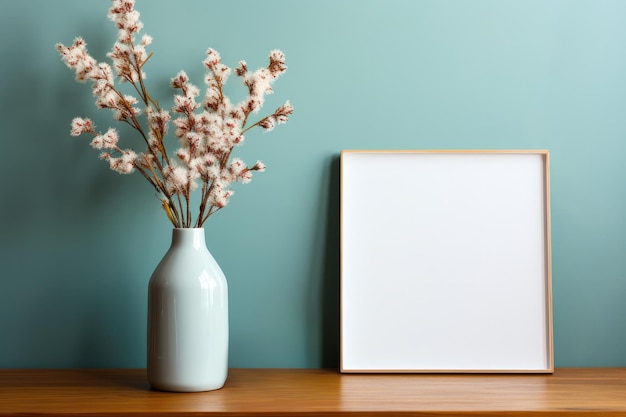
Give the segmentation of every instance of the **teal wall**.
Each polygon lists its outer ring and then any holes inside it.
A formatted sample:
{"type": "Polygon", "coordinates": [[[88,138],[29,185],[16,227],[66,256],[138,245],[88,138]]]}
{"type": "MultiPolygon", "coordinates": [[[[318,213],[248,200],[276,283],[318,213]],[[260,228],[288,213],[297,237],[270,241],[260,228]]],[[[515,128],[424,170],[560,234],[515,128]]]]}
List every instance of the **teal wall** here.
{"type": "MultiPolygon", "coordinates": [[[[168,79],[184,68],[197,84],[202,84],[202,60],[209,45],[221,52],[224,62],[232,67],[244,58],[252,69],[265,64],[269,50],[280,47],[287,55],[288,72],[278,80],[265,108],[271,110],[288,98],[297,109],[290,122],[268,134],[252,132],[237,154],[247,161],[263,160],[269,169],[237,189],[230,205],[206,224],[207,243],[229,278],[231,317],[231,367],[312,367],[338,365],[339,206],[338,156],[341,149],[549,149],[551,153],[552,224],[555,361],[557,366],[626,366],[626,13],[626,2],[617,0],[423,0],[209,1],[137,0],[146,32],[154,36],[154,55],[147,67],[149,86],[164,104],[170,103],[168,79]]],[[[151,190],[139,175],[123,177],[107,169],[84,139],[69,137],[69,121],[76,115],[90,116],[104,130],[112,121],[109,113],[96,110],[88,86],[76,83],[53,49],[56,42],[70,43],[75,35],[84,36],[93,55],[103,61],[116,32],[106,17],[108,1],[60,0],[0,1],[0,119],[2,147],[0,173],[0,367],[144,367],[145,357],[146,284],[152,271],[169,245],[170,227],[151,190]]],[[[239,98],[244,93],[234,77],[228,87],[229,94],[239,98]]]]}

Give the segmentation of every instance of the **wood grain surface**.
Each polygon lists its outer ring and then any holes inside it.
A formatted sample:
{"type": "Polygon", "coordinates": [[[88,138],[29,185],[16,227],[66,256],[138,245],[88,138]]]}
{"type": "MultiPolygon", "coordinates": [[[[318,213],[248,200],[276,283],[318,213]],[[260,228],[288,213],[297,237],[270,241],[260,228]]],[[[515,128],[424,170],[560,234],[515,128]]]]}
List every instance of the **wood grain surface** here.
{"type": "Polygon", "coordinates": [[[145,416],[328,416],[346,415],[359,416],[586,416],[626,416],[626,368],[557,369],[552,375],[538,374],[519,375],[493,374],[342,374],[335,370],[303,369],[231,369],[226,385],[220,390],[201,393],[171,393],[152,390],[148,384],[144,369],[106,370],[0,370],[0,416],[34,415],[145,416]]]}

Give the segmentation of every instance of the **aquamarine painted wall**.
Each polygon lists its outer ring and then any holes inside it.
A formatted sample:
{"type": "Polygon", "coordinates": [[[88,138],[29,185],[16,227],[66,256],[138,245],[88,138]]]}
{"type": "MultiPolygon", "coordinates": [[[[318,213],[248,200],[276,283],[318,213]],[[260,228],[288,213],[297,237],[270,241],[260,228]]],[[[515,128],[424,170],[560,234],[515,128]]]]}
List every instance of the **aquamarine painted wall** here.
{"type": "MultiPolygon", "coordinates": [[[[270,49],[283,49],[290,70],[278,80],[265,108],[271,110],[288,98],[297,109],[290,122],[268,134],[256,131],[237,152],[245,161],[263,160],[269,169],[237,189],[230,205],[207,223],[208,245],[228,276],[230,288],[231,332],[230,366],[237,367],[322,367],[338,365],[339,211],[338,156],[341,149],[549,149],[551,153],[552,226],[555,360],[557,366],[626,366],[626,23],[626,2],[618,0],[444,0],[186,1],[137,0],[146,32],[154,37],[154,55],[146,68],[148,83],[163,104],[171,103],[168,79],[184,68],[198,85],[202,83],[204,54],[209,45],[221,52],[224,62],[232,67],[244,58],[252,69],[264,65],[270,49]]],[[[103,61],[116,32],[106,17],[108,1],[58,0],[4,1],[0,2],[0,119],[2,147],[0,176],[0,367],[144,367],[145,357],[146,288],[150,274],[169,245],[170,227],[150,188],[139,175],[123,177],[108,170],[84,139],[69,137],[69,121],[76,115],[90,116],[103,129],[111,124],[111,114],[96,110],[88,86],[76,83],[53,49],[56,42],[70,43],[77,34],[85,38],[93,55],[103,61]]],[[[240,98],[244,89],[233,76],[227,92],[240,98]]],[[[384,204],[384,190],[372,193],[372,204],[384,204]]]]}

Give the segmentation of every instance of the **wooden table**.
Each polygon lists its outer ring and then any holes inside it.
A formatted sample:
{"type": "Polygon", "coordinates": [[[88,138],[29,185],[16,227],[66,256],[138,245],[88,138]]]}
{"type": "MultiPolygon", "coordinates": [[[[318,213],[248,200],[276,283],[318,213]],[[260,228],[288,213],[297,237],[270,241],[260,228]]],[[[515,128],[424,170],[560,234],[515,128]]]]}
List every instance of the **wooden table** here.
{"type": "Polygon", "coordinates": [[[538,374],[510,375],[477,374],[471,375],[443,374],[341,374],[334,370],[304,369],[231,369],[225,387],[217,391],[198,393],[170,393],[151,390],[146,380],[145,370],[0,370],[0,416],[34,415],[149,416],[335,416],[348,414],[354,416],[626,416],[626,368],[584,369],[557,369],[553,375],[538,374]]]}

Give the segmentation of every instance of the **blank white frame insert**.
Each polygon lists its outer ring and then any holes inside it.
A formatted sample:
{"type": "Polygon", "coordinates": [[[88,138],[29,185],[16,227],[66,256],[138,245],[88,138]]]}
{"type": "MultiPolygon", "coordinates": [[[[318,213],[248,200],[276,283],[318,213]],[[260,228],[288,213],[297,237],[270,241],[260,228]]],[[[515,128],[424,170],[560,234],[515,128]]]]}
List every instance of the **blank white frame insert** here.
{"type": "Polygon", "coordinates": [[[554,370],[553,357],[549,184],[549,151],[341,151],[341,372],[461,372],[550,373],[554,370]]]}

